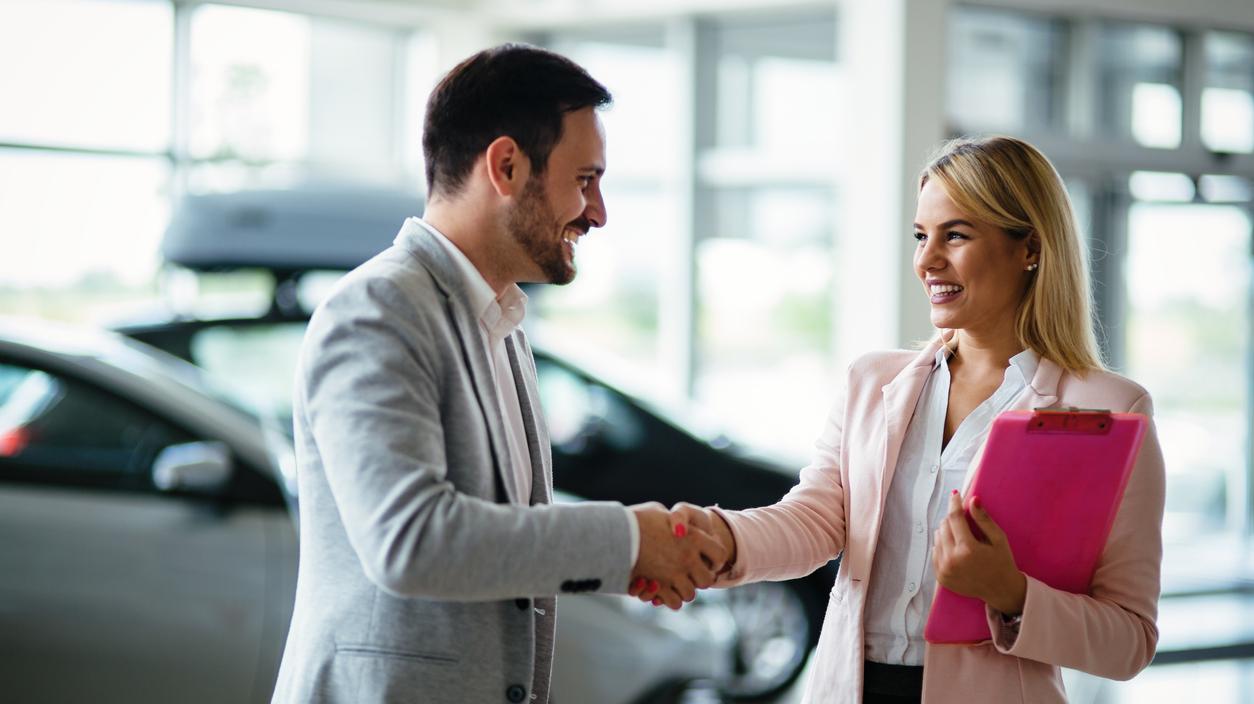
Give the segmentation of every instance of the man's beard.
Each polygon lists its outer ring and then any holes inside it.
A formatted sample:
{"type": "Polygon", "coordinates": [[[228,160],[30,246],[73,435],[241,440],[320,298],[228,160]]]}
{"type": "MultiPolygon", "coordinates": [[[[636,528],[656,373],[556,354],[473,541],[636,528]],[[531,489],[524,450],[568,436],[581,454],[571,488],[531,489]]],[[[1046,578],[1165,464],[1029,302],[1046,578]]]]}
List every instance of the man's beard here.
{"type": "Polygon", "coordinates": [[[573,264],[566,261],[563,233],[556,232],[556,217],[547,201],[545,190],[539,178],[533,175],[525,185],[519,200],[508,215],[507,228],[515,240],[542,272],[547,282],[562,285],[570,283],[575,277],[576,271],[573,264]]]}

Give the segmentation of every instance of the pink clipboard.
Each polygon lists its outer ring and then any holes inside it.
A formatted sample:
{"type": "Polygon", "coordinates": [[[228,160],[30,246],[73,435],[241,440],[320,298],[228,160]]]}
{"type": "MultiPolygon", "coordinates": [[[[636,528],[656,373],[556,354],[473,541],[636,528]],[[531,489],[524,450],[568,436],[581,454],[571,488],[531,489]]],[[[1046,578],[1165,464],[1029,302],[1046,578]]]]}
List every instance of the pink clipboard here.
{"type": "MultiPolygon", "coordinates": [[[[1003,529],[1020,571],[1053,587],[1073,593],[1087,592],[1137,457],[1148,423],[1144,415],[1070,409],[1006,412],[995,418],[981,459],[966,496],[978,496],[991,518],[1003,529]]],[[[960,595],[938,586],[923,636],[929,643],[975,643],[991,639],[983,601],[960,595]]]]}

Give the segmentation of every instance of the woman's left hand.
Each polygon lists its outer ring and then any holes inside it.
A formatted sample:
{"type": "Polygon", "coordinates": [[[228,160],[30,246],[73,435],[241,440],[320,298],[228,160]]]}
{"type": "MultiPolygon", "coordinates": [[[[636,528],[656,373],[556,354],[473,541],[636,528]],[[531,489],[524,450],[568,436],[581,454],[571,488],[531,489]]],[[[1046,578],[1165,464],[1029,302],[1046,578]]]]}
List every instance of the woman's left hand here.
{"type": "Polygon", "coordinates": [[[1015,615],[1022,613],[1026,597],[1027,581],[1023,574],[1018,570],[1004,533],[984,510],[977,496],[971,500],[971,516],[983,535],[983,539],[977,538],[970,529],[964,512],[961,493],[954,491],[949,500],[949,513],[934,535],[933,564],[938,583],[955,593],[980,599],[994,609],[1004,614],[1015,615]]]}

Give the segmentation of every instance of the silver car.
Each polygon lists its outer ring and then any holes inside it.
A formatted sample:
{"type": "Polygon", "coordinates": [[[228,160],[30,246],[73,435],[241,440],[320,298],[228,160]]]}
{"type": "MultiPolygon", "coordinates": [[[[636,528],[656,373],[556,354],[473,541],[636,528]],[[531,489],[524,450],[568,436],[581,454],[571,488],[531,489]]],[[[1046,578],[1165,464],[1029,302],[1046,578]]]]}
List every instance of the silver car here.
{"type": "MultiPolygon", "coordinates": [[[[292,442],[275,424],[233,404],[199,368],[113,333],[73,329],[37,321],[0,319],[0,685],[4,701],[129,703],[268,702],[291,615],[297,560],[292,442]]],[[[562,597],[553,696],[556,704],[712,701],[713,692],[700,683],[726,677],[735,626],[716,596],[703,607],[674,613],[615,596],[562,597]]]]}

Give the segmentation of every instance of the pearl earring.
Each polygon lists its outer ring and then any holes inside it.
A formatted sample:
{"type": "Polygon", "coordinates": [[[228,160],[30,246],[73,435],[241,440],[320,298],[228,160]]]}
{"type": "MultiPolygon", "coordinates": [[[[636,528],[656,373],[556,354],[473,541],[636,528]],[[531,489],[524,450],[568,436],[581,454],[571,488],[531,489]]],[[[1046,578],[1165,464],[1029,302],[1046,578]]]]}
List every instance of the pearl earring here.
{"type": "Polygon", "coordinates": [[[1036,270],[1038,265],[1035,263],[1028,265],[1025,270],[1029,272],[1032,272],[1036,270]]]}

